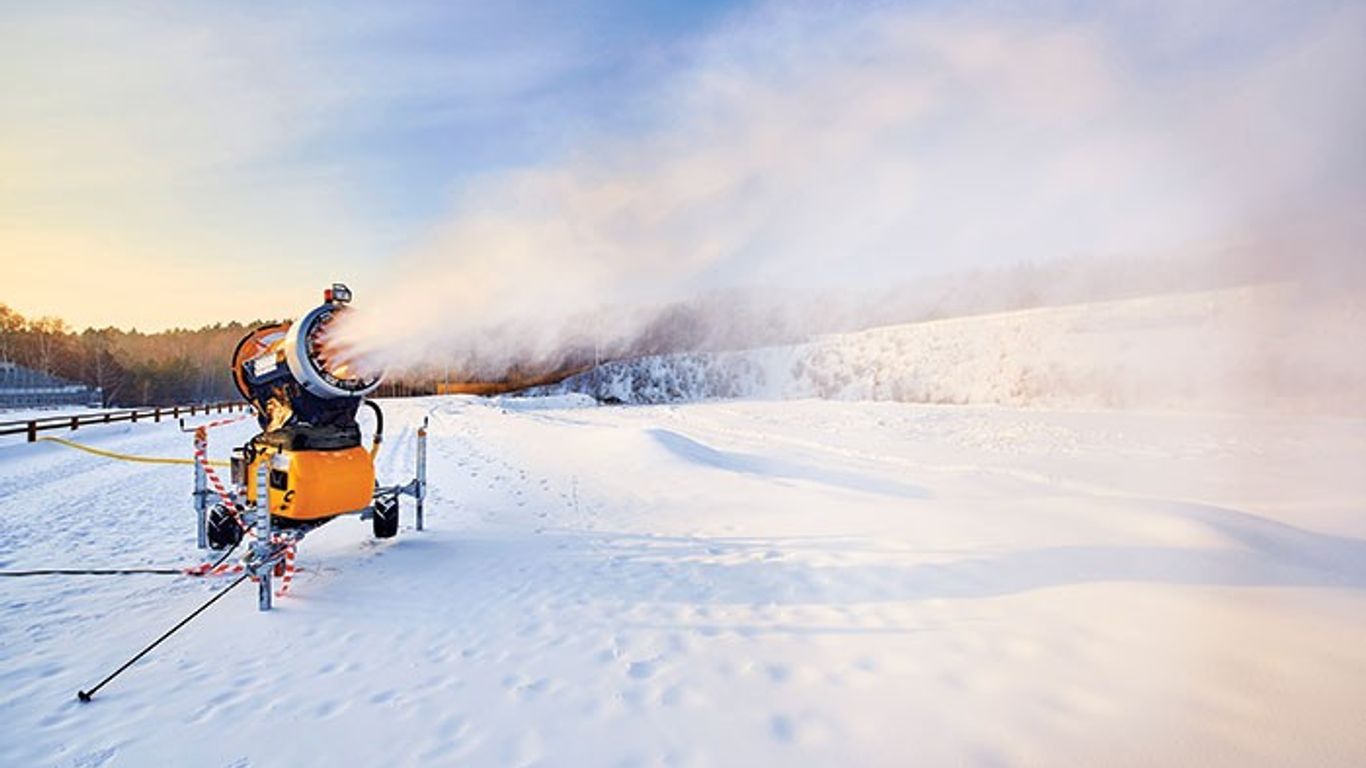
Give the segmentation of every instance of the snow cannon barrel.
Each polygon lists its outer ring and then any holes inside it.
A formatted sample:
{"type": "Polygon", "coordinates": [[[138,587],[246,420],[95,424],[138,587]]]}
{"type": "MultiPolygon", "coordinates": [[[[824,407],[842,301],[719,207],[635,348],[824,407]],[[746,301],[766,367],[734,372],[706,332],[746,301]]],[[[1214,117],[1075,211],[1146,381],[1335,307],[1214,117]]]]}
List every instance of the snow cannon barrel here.
{"type": "Polygon", "coordinates": [[[262,326],[241,340],[235,352],[232,367],[235,382],[243,397],[255,406],[262,430],[277,429],[296,419],[316,425],[353,420],[361,398],[378,387],[382,379],[382,372],[368,368],[347,354],[332,337],[331,330],[336,319],[349,311],[350,291],[344,284],[335,284],[324,293],[324,303],[292,322],[262,326]]]}

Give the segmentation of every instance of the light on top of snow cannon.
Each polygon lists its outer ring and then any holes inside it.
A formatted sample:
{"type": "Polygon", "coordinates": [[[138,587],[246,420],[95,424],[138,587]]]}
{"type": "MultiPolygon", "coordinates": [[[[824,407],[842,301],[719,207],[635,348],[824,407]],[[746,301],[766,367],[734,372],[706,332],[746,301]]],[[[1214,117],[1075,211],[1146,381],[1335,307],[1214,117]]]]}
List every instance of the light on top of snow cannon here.
{"type": "Polygon", "coordinates": [[[329,288],[324,290],[324,302],[331,303],[345,304],[350,302],[352,297],[350,290],[345,284],[339,283],[335,283],[329,288]]]}

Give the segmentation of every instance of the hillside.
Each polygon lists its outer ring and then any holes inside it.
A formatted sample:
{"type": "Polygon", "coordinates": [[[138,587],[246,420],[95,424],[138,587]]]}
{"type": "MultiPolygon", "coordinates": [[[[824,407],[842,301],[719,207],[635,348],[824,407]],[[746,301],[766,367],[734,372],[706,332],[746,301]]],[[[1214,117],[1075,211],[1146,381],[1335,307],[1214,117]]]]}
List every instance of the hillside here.
{"type": "Polygon", "coordinates": [[[610,363],[552,386],[531,390],[536,394],[582,392],[610,402],[657,403],[740,397],[782,399],[815,398],[950,404],[1366,413],[1366,349],[1345,337],[1345,328],[1366,327],[1366,311],[1360,303],[1317,304],[1299,285],[1275,284],[1025,310],[884,327],[853,333],[819,337],[807,343],[736,351],[649,356],[610,363]]]}

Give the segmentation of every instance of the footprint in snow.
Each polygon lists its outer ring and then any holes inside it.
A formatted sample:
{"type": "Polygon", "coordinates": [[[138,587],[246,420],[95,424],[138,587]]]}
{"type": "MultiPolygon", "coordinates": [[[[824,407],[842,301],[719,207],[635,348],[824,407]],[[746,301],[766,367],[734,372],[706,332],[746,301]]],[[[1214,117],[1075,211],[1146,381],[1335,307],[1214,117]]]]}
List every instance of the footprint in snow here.
{"type": "Polygon", "coordinates": [[[796,733],[796,727],[792,718],[786,715],[774,715],[770,721],[770,729],[774,738],[779,741],[786,743],[791,743],[795,741],[796,733]]]}
{"type": "Polygon", "coordinates": [[[628,675],[634,679],[641,680],[648,679],[656,674],[658,665],[657,662],[649,661],[632,662],[628,667],[628,675]]]}
{"type": "Polygon", "coordinates": [[[108,764],[112,760],[116,753],[116,747],[88,753],[78,757],[72,762],[73,768],[97,768],[108,764]]]}

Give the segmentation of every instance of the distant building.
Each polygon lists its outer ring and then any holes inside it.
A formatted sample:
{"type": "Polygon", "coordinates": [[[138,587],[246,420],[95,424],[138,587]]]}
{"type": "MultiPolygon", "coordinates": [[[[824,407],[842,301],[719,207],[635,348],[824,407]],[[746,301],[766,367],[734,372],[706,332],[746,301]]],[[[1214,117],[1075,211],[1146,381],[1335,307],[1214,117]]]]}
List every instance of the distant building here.
{"type": "Polygon", "coordinates": [[[99,407],[102,403],[102,390],[98,388],[60,378],[0,359],[0,408],[23,408],[78,405],[99,407]]]}

